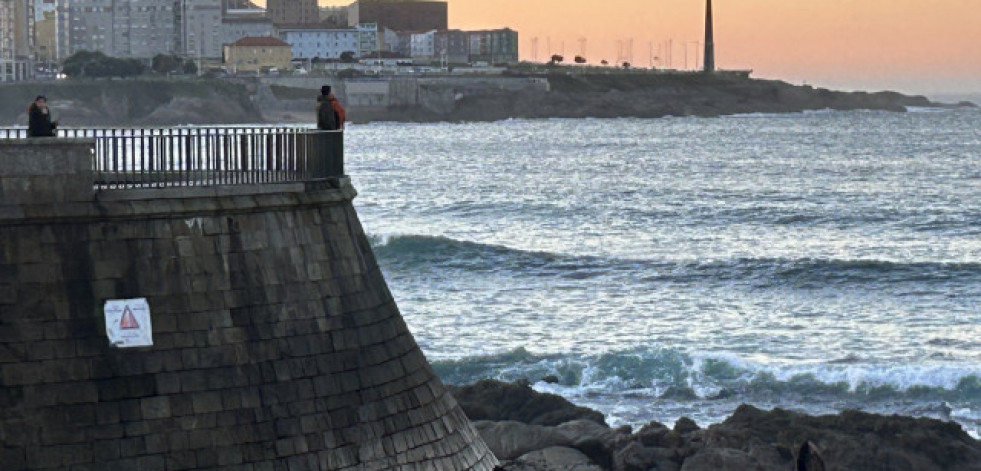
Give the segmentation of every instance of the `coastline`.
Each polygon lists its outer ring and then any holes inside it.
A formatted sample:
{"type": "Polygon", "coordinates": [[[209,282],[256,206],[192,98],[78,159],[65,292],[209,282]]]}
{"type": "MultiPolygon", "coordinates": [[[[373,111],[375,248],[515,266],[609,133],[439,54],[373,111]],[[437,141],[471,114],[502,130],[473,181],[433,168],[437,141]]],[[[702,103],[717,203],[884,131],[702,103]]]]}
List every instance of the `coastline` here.
{"type": "Polygon", "coordinates": [[[559,396],[536,392],[526,383],[505,383],[485,379],[470,386],[448,387],[502,463],[503,470],[681,470],[685,471],[744,470],[782,471],[793,469],[803,444],[811,443],[813,452],[825,467],[813,469],[879,470],[883,469],[948,470],[981,470],[981,442],[971,437],[957,424],[934,419],[879,415],[849,410],[834,415],[812,416],[781,409],[765,411],[746,405],[741,406],[724,422],[704,428],[684,417],[671,426],[653,421],[634,431],[629,427],[610,428],[601,413],[574,405],[559,396]]]}
{"type": "MultiPolygon", "coordinates": [[[[922,96],[912,96],[894,92],[846,92],[733,75],[612,73],[587,73],[559,70],[543,75],[506,75],[498,78],[460,77],[406,79],[415,92],[400,91],[406,84],[389,84],[393,94],[412,95],[406,102],[392,94],[384,104],[363,101],[355,95],[361,79],[311,78],[284,82],[273,79],[184,79],[142,78],[127,80],[91,80],[8,84],[0,87],[0,98],[7,103],[27,102],[40,92],[51,97],[51,107],[64,126],[151,126],[272,123],[290,124],[314,122],[313,101],[323,80],[337,84],[351,123],[381,122],[481,122],[514,119],[583,118],[657,118],[671,116],[696,116],[707,117],[760,113],[789,113],[819,110],[878,110],[903,112],[910,108],[939,108],[974,107],[973,102],[939,103],[922,96]]],[[[18,125],[27,121],[22,107],[0,110],[0,125],[18,125]]]]}

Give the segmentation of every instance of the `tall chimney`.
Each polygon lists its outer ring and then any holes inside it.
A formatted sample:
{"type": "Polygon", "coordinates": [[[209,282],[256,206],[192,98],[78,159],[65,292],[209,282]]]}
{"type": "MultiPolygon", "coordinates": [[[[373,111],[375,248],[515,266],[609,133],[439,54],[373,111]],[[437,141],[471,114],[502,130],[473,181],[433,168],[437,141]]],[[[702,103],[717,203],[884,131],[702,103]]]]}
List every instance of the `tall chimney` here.
{"type": "Polygon", "coordinates": [[[714,43],[712,4],[712,0],[707,0],[705,24],[705,32],[704,67],[704,73],[713,73],[715,70],[714,43]]]}

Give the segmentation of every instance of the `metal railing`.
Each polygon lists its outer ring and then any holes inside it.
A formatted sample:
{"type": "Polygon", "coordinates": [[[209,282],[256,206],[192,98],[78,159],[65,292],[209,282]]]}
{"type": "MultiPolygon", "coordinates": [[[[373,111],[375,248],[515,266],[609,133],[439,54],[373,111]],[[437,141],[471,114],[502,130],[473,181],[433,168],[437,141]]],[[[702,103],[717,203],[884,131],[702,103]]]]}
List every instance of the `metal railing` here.
{"type": "MultiPolygon", "coordinates": [[[[104,189],[142,187],[167,187],[254,184],[303,181],[343,176],[343,131],[322,131],[295,127],[178,127],[174,128],[113,128],[109,129],[79,128],[58,129],[58,136],[68,138],[91,138],[95,140],[92,168],[96,175],[95,185],[104,189]]],[[[26,138],[26,129],[0,129],[0,139],[26,138]]]]}

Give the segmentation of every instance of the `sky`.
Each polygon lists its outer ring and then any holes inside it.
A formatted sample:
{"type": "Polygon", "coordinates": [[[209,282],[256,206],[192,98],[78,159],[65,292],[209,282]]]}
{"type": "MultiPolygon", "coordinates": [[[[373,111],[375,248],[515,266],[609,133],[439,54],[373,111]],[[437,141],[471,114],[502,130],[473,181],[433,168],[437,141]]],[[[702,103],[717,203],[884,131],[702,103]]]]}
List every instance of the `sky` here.
{"type": "MultiPolygon", "coordinates": [[[[721,69],[753,69],[753,77],[781,79],[796,84],[808,84],[846,90],[896,90],[908,93],[941,94],[981,94],[981,0],[714,0],[716,63],[721,69]]],[[[632,62],[635,66],[668,65],[693,68],[701,61],[705,0],[449,0],[450,28],[473,29],[509,27],[519,32],[521,58],[544,60],[553,53],[563,53],[568,60],[584,51],[591,64],[627,58],[632,43],[632,62]]],[[[348,5],[350,0],[320,0],[323,6],[348,5]]]]}

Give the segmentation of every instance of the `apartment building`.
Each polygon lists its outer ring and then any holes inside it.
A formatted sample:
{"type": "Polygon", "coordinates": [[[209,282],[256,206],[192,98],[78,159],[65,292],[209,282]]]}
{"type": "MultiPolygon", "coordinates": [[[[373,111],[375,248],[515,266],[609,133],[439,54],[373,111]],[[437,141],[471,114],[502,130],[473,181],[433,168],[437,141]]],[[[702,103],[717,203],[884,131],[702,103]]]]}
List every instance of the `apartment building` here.
{"type": "Polygon", "coordinates": [[[267,0],[267,14],[270,20],[276,25],[288,25],[317,24],[320,20],[320,11],[316,0],[267,0]]]}
{"type": "Polygon", "coordinates": [[[223,44],[222,29],[222,0],[176,0],[175,5],[176,42],[175,53],[184,57],[195,58],[216,59],[221,57],[223,44]]]}
{"type": "Polygon", "coordinates": [[[510,63],[518,63],[518,33],[508,28],[503,29],[472,31],[468,32],[469,36],[470,48],[469,53],[471,62],[485,62],[489,64],[510,63]]]}
{"type": "Polygon", "coordinates": [[[433,30],[448,30],[448,10],[447,3],[442,1],[418,0],[357,0],[348,7],[348,24],[352,26],[367,23],[376,23],[380,29],[387,29],[406,32],[419,32],[433,30]]]}
{"type": "Polygon", "coordinates": [[[0,82],[26,80],[34,77],[34,45],[35,5],[34,0],[0,0],[0,82]]]}
{"type": "Polygon", "coordinates": [[[329,29],[310,27],[282,27],[278,29],[280,38],[291,45],[293,59],[339,59],[344,52],[349,52],[353,55],[357,55],[360,50],[360,32],[356,29],[329,29]]]}
{"type": "Polygon", "coordinates": [[[231,44],[244,37],[264,37],[275,36],[275,28],[271,21],[260,11],[257,15],[255,12],[243,10],[236,12],[229,10],[222,20],[220,28],[220,39],[222,44],[231,44]]]}
{"type": "Polygon", "coordinates": [[[150,58],[158,54],[174,54],[181,43],[177,36],[178,24],[175,11],[181,9],[181,2],[172,0],[71,0],[64,3],[65,15],[58,15],[67,33],[67,55],[80,51],[99,51],[111,56],[126,58],[150,58]]]}
{"type": "Polygon", "coordinates": [[[381,45],[378,25],[375,23],[358,23],[355,27],[359,34],[359,42],[358,57],[369,57],[378,54],[381,49],[381,45]]]}

